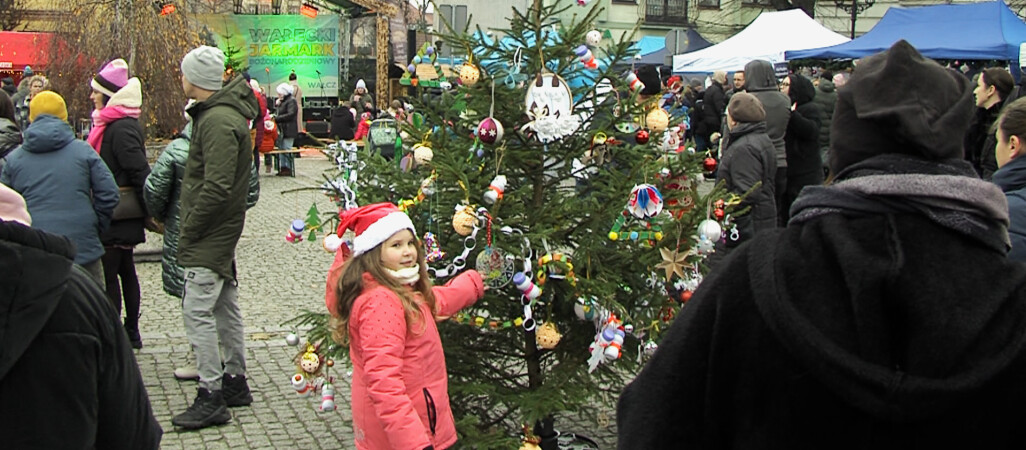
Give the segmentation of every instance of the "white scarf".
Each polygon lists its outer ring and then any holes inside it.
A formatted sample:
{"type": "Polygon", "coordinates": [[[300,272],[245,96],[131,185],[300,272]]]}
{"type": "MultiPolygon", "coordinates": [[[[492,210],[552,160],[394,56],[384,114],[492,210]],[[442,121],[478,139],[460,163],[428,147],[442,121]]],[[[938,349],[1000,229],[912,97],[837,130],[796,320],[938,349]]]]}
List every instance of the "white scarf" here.
{"type": "Polygon", "coordinates": [[[398,270],[392,270],[384,267],[385,272],[389,274],[394,279],[403,285],[416,283],[420,277],[420,265],[412,267],[405,268],[398,270]]]}

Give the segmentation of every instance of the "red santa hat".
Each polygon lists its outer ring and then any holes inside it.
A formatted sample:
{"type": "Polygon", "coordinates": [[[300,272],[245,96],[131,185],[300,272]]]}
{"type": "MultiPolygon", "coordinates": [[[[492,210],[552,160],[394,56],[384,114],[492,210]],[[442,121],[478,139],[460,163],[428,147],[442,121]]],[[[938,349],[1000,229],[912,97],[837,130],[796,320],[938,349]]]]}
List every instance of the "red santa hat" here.
{"type": "Polygon", "coordinates": [[[353,230],[356,235],[353,240],[352,257],[358,256],[376,247],[401,230],[408,229],[416,236],[416,230],[414,225],[407,214],[398,210],[394,204],[388,203],[377,203],[345,211],[340,214],[340,223],[336,234],[340,236],[347,230],[353,230]]]}

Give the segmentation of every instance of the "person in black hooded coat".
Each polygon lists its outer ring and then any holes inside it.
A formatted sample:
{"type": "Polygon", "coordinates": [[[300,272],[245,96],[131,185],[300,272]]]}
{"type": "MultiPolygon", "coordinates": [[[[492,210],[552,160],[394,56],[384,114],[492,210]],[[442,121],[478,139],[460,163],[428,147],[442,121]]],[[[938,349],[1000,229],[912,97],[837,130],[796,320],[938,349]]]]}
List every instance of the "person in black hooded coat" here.
{"type": "Polygon", "coordinates": [[[864,58],[839,96],[831,133],[831,168],[836,175],[833,185],[807,188],[797,200],[787,228],[764,233],[734,250],[699,286],[637,378],[621,393],[617,413],[619,449],[707,448],[796,449],[1022,448],[1026,431],[1021,425],[1026,399],[1026,266],[1008,261],[1008,210],[1000,189],[977,178],[970,165],[962,160],[961,136],[973,113],[970,80],[921,56],[907,41],[900,41],[886,52],[864,58]]]}
{"type": "Polygon", "coordinates": [[[819,134],[822,117],[821,106],[814,101],[816,93],[815,87],[809,79],[797,74],[791,74],[786,78],[790,85],[787,92],[794,108],[789,118],[785,142],[787,165],[787,182],[784,203],[785,210],[781,214],[786,218],[791,205],[805,186],[823,184],[822,158],[819,147],[819,134]]]}
{"type": "Polygon", "coordinates": [[[75,247],[66,238],[31,228],[24,200],[15,192],[0,183],[0,443],[0,447],[12,449],[38,448],[129,449],[158,449],[163,431],[153,414],[140,371],[113,307],[95,280],[82,268],[74,264],[75,247]]]}

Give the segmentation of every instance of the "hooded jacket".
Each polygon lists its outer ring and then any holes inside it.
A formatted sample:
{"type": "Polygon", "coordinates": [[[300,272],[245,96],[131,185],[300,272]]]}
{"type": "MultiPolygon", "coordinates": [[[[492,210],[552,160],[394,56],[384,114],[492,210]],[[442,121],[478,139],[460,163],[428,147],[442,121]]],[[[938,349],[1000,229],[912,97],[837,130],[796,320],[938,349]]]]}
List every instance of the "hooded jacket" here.
{"type": "Polygon", "coordinates": [[[815,89],[810,80],[800,75],[789,75],[790,82],[789,97],[796,106],[795,110],[791,112],[786,135],[785,142],[787,161],[787,175],[788,191],[792,191],[795,195],[804,186],[808,185],[821,184],[823,180],[823,167],[819,144],[819,133],[822,123],[821,111],[819,105],[813,101],[816,94],[815,89]]]}
{"type": "MultiPolygon", "coordinates": [[[[138,120],[132,117],[125,117],[107,124],[102,139],[99,152],[101,157],[113,174],[118,187],[132,188],[142,204],[143,186],[150,170],[146,154],[144,131],[138,120]]],[[[144,218],[113,220],[111,226],[100,238],[105,246],[134,246],[145,241],[144,218]]],[[[105,107],[121,106],[138,107],[142,104],[142,88],[137,78],[132,78],[129,83],[112,96],[105,107]]]]}
{"type": "MultiPolygon", "coordinates": [[[[470,270],[452,279],[446,286],[433,287],[437,312],[432,312],[424,302],[419,302],[421,316],[424,320],[407,327],[402,303],[395,293],[377,283],[370,274],[364,274],[364,289],[354,302],[349,320],[350,356],[353,366],[351,389],[351,404],[356,448],[360,450],[394,449],[399,450],[421,450],[431,446],[440,450],[451,446],[458,440],[449,401],[446,365],[442,345],[434,317],[452,315],[477,301],[483,294],[483,280],[476,271],[470,270]]],[[[420,293],[415,293],[416,300],[421,300],[420,293]]]]}
{"type": "Polygon", "coordinates": [[[53,115],[39,115],[25,132],[25,142],[8,155],[0,180],[23,196],[33,220],[33,227],[68,238],[76,245],[75,262],[79,264],[92,263],[104,255],[100,237],[101,233],[109,227],[112,213],[119,200],[118,188],[110,171],[93,149],[85,142],[75,138],[71,126],[53,115]]]}
{"type": "Polygon", "coordinates": [[[717,182],[725,181],[726,191],[742,195],[758,183],[762,183],[760,187],[744,199],[740,208],[752,207],[747,214],[737,217],[736,224],[738,228],[740,241],[747,240],[759,231],[775,228],[777,221],[775,190],[776,159],[772,143],[766,134],[765,122],[739,124],[729,132],[728,146],[724,149],[717,176],[717,182]]]}
{"type": "Polygon", "coordinates": [[[1000,188],[1006,195],[1010,218],[1009,234],[1012,246],[1008,256],[1012,260],[1020,262],[1026,262],[1026,158],[1018,157],[1011,160],[993,174],[992,182],[1000,188]]]}
{"type": "Polygon", "coordinates": [[[998,117],[1002,108],[1000,101],[988,109],[976,107],[974,118],[965,136],[965,159],[969,161],[980,176],[986,180],[990,180],[997,169],[997,163],[995,154],[996,142],[995,134],[991,132],[991,128],[998,117]]]}
{"type": "Polygon", "coordinates": [[[1020,448],[1026,436],[1019,422],[1026,396],[1021,380],[1026,376],[1026,267],[1005,259],[1005,255],[916,215],[871,215],[855,219],[836,214],[761,235],[737,249],[698,288],[641,374],[625,389],[618,404],[619,448],[766,448],[898,449],[917,448],[1020,448]],[[980,289],[978,280],[987,280],[987,289],[980,289]]]}
{"type": "Polygon", "coordinates": [[[829,132],[832,121],[833,113],[837,100],[836,88],[832,81],[825,79],[820,79],[815,95],[814,102],[819,105],[822,114],[822,118],[819,135],[819,145],[822,153],[826,152],[829,147],[829,132]]]}
{"type": "Polygon", "coordinates": [[[15,123],[5,118],[0,118],[0,169],[1,171],[6,161],[6,156],[15,148],[22,143],[22,133],[15,123]]]}
{"type": "MultiPolygon", "coordinates": [[[[73,247],[66,239],[16,223],[0,221],[0,440],[5,448],[55,448],[158,449],[162,431],[152,412],[140,371],[118,317],[107,297],[90,275],[72,264],[73,247]]],[[[95,154],[91,147],[84,143],[83,153],[95,154]]]]}
{"type": "Polygon", "coordinates": [[[745,65],[745,90],[758,98],[762,104],[766,113],[767,134],[773,143],[777,159],[777,169],[787,167],[786,153],[784,139],[789,121],[791,101],[780,91],[773,66],[767,61],[761,60],[754,60],[745,65]]]}
{"type": "Polygon", "coordinates": [[[186,111],[193,120],[192,137],[182,182],[181,201],[181,220],[178,261],[182,267],[205,267],[228,279],[235,279],[234,256],[236,246],[244,227],[247,191],[253,166],[252,145],[247,123],[257,116],[259,105],[251,88],[242,77],[237,77],[207,99],[196,103],[186,111]]]}
{"type": "MultiPolygon", "coordinates": [[[[184,269],[178,264],[177,257],[180,229],[180,198],[186,163],[188,156],[192,126],[191,121],[183,130],[180,136],[167,145],[154,165],[144,187],[144,198],[147,208],[153,217],[164,224],[162,260],[162,278],[164,291],[171,295],[181,298],[184,294],[184,269]]],[[[259,177],[256,171],[256,166],[252,166],[247,201],[247,209],[253,207],[259,199],[259,177]]]]}
{"type": "Polygon", "coordinates": [[[277,123],[280,134],[285,138],[294,138],[298,136],[298,130],[297,119],[298,110],[297,101],[294,96],[290,94],[282,98],[276,108],[275,122],[277,123]]]}

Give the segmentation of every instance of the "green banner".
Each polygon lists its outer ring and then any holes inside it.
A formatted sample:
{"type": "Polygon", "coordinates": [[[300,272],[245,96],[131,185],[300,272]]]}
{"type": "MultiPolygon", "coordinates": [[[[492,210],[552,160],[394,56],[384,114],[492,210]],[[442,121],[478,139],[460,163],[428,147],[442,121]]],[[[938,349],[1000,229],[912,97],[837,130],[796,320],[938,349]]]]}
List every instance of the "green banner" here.
{"type": "Polygon", "coordinates": [[[330,14],[322,14],[315,18],[298,15],[201,15],[197,17],[201,25],[200,35],[211,39],[229,56],[238,59],[242,67],[248,67],[250,75],[258,81],[269,95],[273,96],[277,85],[287,81],[290,73],[295,72],[304,97],[336,95],[339,81],[339,16],[330,14]]]}

